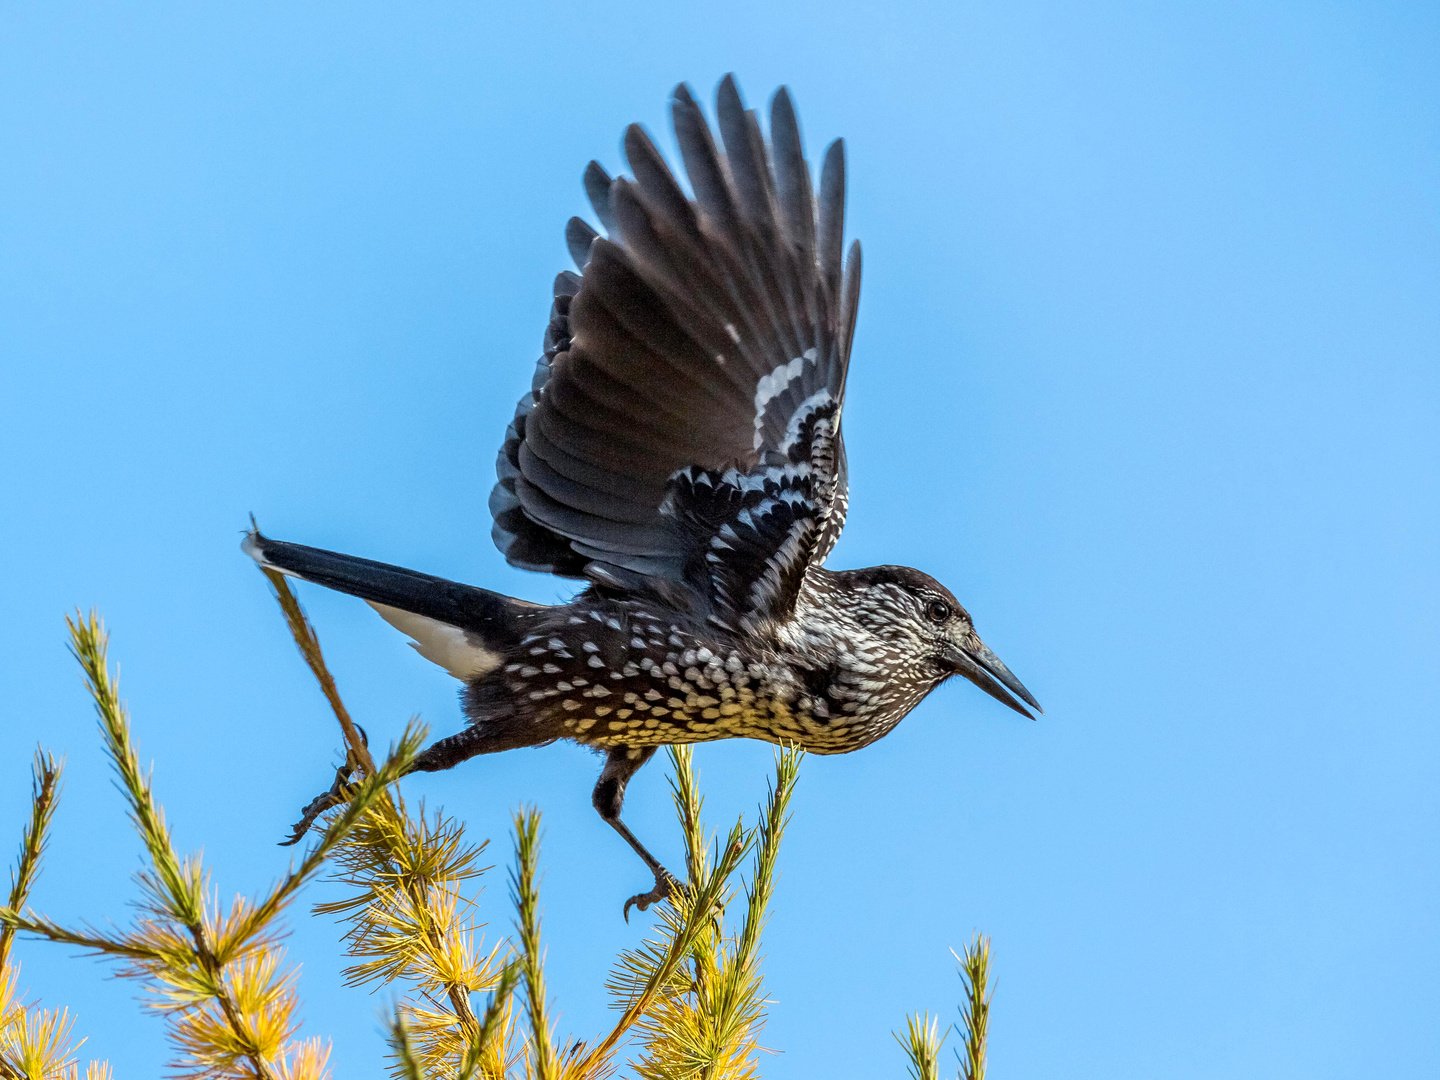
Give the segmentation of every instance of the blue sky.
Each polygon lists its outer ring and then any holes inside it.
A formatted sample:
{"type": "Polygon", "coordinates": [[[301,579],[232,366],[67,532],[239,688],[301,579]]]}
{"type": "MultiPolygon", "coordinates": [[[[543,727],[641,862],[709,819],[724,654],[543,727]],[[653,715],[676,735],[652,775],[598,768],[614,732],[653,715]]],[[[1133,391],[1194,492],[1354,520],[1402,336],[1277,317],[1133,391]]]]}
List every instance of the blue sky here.
{"type": "MultiPolygon", "coordinates": [[[[182,848],[203,847],[223,891],[255,891],[286,865],[276,841],[334,764],[335,729],[237,540],[250,511],[273,536],[385,559],[541,601],[563,596],[562,583],[508,569],[487,538],[493,455],[538,351],[567,216],[585,211],[579,174],[591,156],[618,170],[620,131],[633,119],[663,132],[670,87],[688,79],[705,100],[730,69],[755,105],[790,84],[813,157],[836,134],[849,140],[851,233],[864,241],[867,272],[845,421],[853,475],[850,524],[830,564],[912,563],[947,582],[1048,713],[1032,725],[963,683],[942,688],[889,737],[861,753],[806,763],[768,937],[770,1078],[903,1075],[890,1031],[923,1007],[953,1020],[959,989],[949,952],[980,929],[995,938],[992,1075],[1013,1078],[1427,1076],[1440,1052],[1440,862],[1438,858],[1440,527],[1440,17],[1430,4],[1017,3],[642,4],[8,4],[0,34],[0,554],[8,568],[0,642],[0,824],[18,840],[34,741],[69,755],[68,786],[37,906],[61,920],[124,918],[141,852],[124,821],[63,636],[64,611],[97,605],[109,622],[137,732],[182,848]]],[[[588,804],[598,761],[577,747],[557,746],[478,760],[409,785],[464,818],[504,865],[506,815],[524,800],[545,811],[545,929],[561,1025],[585,1037],[608,1022],[598,987],[616,950],[637,940],[618,912],[644,875],[588,804]]],[[[304,590],[351,711],[382,742],[417,712],[441,734],[459,725],[454,685],[360,603],[304,590]]],[[[166,1054],[160,1027],[98,963],[22,942],[25,979],[49,1004],[65,1004],[120,1075],[157,1075],[166,1054]]],[[[308,1032],[334,1036],[337,1076],[377,1072],[380,999],[340,987],[334,927],[304,918],[294,934],[308,1032]]],[[[762,798],[771,750],[739,742],[700,748],[696,757],[717,824],[762,798]]],[[[628,820],[671,863],[680,849],[659,767],[631,787],[628,820]]],[[[498,871],[484,896],[497,930],[510,919],[498,871]]]]}

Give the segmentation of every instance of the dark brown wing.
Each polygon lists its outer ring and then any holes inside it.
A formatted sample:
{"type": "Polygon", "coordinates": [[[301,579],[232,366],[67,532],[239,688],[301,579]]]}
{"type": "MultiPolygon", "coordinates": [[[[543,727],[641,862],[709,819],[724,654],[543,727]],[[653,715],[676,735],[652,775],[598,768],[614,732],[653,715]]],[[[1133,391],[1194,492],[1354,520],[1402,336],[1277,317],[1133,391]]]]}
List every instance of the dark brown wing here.
{"type": "Polygon", "coordinates": [[[807,566],[824,559],[839,534],[847,499],[840,417],[860,280],[858,243],[842,266],[845,152],[838,139],[825,153],[817,202],[789,95],[783,88],[773,97],[768,147],[754,112],[745,109],[732,77],[725,77],[718,94],[719,145],[687,87],[677,87],[671,104],[675,130],[693,197],[687,198],[643,128],[632,124],[623,143],[634,179],[612,179],[594,162],[585,173],[586,188],[606,236],[573,218],[566,235],[581,275],[561,274],[533,392],[521,401],[498,461],[499,481],[491,497],[496,542],[511,563],[631,589],[686,590],[716,619],[727,624],[784,619],[807,566]]]}

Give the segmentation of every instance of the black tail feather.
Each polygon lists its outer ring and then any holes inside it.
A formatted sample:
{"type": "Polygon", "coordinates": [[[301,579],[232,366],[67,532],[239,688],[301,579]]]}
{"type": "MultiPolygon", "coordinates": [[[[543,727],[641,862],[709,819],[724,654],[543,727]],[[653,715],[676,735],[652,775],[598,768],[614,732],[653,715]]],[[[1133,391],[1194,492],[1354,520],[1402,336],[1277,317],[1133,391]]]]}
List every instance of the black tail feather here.
{"type": "Polygon", "coordinates": [[[541,608],[501,594],[388,564],[264,537],[257,529],[248,532],[241,549],[262,566],[376,603],[422,616],[477,634],[493,649],[512,643],[517,637],[516,617],[541,608]]]}

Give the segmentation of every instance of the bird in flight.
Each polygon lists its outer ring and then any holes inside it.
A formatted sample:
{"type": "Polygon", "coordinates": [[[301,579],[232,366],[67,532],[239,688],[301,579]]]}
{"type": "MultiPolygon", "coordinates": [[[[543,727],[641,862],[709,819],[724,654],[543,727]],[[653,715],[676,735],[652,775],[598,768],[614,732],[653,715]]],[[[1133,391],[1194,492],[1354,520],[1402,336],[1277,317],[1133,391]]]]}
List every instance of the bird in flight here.
{"type": "Polygon", "coordinates": [[[816,192],[789,93],[782,87],[771,101],[768,142],[730,75],[717,89],[718,140],[686,85],[670,101],[675,135],[692,195],[687,195],[641,125],[627,128],[623,148],[633,178],[612,177],[595,161],[584,172],[584,187],[604,234],[572,217],[565,236],[578,273],[560,272],[532,388],[520,401],[497,459],[498,480],[490,497],[494,542],[513,566],[588,582],[568,604],[539,605],[395,566],[248,534],[242,546],[261,566],[364,599],[428,658],[462,681],[466,727],[422,751],[412,769],[439,771],[478,755],[570,739],[606,755],[592,803],[654,874],[654,888],[627,901],[645,911],[676,883],[620,819],[626,784],[661,746],[747,736],[827,755],[855,751],[883,737],[939,684],[958,674],[1027,718],[1037,701],[978,636],[969,613],[942,584],[919,570],[899,566],[833,571],[823,565],[845,522],[849,493],[841,421],[860,287],[860,244],[844,252],[845,155],[840,139],[827,147],[816,192]]]}

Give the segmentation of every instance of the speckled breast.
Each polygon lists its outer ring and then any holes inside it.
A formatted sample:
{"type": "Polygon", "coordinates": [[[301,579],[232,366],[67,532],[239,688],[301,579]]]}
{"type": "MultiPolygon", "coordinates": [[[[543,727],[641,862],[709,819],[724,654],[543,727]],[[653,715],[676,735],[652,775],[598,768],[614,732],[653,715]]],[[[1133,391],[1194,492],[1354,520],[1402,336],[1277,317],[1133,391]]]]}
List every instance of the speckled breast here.
{"type": "Polygon", "coordinates": [[[830,715],[829,703],[808,688],[775,652],[747,649],[735,642],[701,638],[670,619],[634,604],[617,603],[570,616],[563,622],[527,636],[521,643],[521,659],[505,665],[500,677],[521,710],[539,723],[558,728],[558,736],[596,747],[644,747],[742,737],[797,744],[814,753],[843,753],[865,745],[884,732],[854,714],[830,715]]]}

